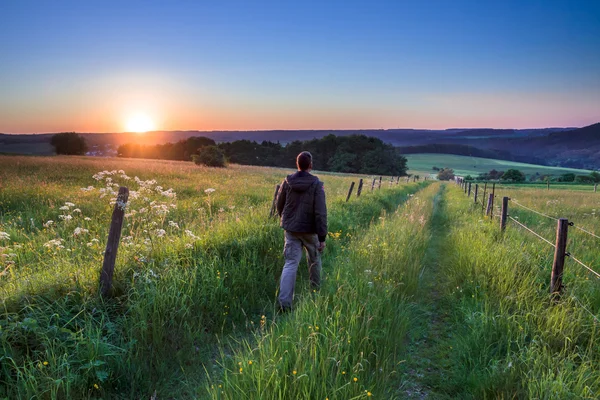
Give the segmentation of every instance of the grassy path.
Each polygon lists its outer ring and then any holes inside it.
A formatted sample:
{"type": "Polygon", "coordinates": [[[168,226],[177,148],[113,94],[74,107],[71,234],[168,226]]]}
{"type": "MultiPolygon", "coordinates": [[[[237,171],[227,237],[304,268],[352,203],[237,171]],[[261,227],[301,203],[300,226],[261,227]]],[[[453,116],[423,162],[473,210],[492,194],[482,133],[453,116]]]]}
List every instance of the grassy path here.
{"type": "Polygon", "coordinates": [[[449,305],[444,301],[443,290],[439,283],[444,280],[442,271],[445,252],[445,239],[447,235],[449,222],[446,212],[445,186],[443,186],[434,198],[433,214],[430,223],[430,231],[431,235],[423,261],[420,275],[418,292],[415,297],[416,305],[416,311],[409,334],[407,352],[399,390],[399,397],[420,399],[431,398],[446,398],[435,391],[439,382],[445,379],[449,366],[447,362],[447,354],[451,349],[443,343],[449,335],[449,315],[451,311],[449,305]]]}

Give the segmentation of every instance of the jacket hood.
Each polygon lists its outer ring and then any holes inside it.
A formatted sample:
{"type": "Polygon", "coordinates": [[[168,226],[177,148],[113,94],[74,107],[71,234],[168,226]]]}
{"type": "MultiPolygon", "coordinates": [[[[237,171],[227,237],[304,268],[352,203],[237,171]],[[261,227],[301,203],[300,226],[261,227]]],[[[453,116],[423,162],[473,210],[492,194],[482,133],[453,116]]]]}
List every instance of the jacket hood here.
{"type": "Polygon", "coordinates": [[[318,181],[317,177],[305,171],[299,171],[291,175],[287,176],[286,180],[289,185],[293,191],[299,192],[303,192],[307,191],[310,187],[318,181]]]}

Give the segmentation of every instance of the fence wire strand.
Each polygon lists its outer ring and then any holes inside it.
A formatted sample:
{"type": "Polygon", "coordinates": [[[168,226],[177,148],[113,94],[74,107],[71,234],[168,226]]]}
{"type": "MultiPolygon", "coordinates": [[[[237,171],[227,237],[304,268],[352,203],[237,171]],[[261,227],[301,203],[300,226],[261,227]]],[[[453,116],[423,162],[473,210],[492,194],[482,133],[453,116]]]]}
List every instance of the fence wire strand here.
{"type": "Polygon", "coordinates": [[[521,204],[516,201],[511,199],[512,202],[517,205],[530,211],[547,218],[551,219],[555,221],[558,221],[558,218],[553,217],[540,212],[525,206],[521,204]]]}
{"type": "Polygon", "coordinates": [[[555,244],[554,244],[537,233],[518,221],[512,217],[510,216],[507,217],[518,225],[525,229],[536,236],[540,239],[547,243],[554,248],[556,248],[555,244]]]}
{"type": "Polygon", "coordinates": [[[597,323],[599,321],[595,314],[594,314],[578,299],[575,295],[571,295],[571,298],[575,300],[586,312],[590,314],[597,323]]]}
{"type": "Polygon", "coordinates": [[[600,278],[600,274],[595,271],[591,268],[585,264],[569,253],[565,254],[574,261],[576,262],[585,268],[592,273],[598,278],[600,278]]]}
{"type": "Polygon", "coordinates": [[[592,236],[596,238],[600,239],[600,236],[597,235],[592,232],[588,231],[587,230],[576,225],[574,225],[575,228],[592,236]]]}

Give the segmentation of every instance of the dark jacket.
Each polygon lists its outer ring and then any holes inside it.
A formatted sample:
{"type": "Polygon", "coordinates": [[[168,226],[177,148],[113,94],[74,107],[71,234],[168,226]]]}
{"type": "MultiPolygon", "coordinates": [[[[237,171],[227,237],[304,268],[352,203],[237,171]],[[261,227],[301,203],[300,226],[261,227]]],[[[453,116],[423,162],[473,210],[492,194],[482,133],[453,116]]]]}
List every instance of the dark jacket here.
{"type": "Polygon", "coordinates": [[[323,184],[317,177],[305,171],[299,171],[291,175],[287,176],[279,190],[277,198],[277,211],[281,218],[281,227],[290,232],[307,233],[317,233],[320,242],[324,242],[327,235],[327,214],[324,189],[323,184]]]}

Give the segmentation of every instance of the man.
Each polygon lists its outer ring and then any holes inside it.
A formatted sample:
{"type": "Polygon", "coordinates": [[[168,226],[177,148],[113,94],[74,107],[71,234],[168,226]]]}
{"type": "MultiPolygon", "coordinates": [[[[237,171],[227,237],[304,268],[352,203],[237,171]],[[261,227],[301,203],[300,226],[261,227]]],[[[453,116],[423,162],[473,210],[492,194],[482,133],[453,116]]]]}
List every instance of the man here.
{"type": "Polygon", "coordinates": [[[327,231],[327,213],[323,183],[315,176],[310,174],[312,167],[312,156],[309,152],[305,151],[299,154],[296,161],[298,172],[287,176],[280,188],[277,198],[277,211],[281,219],[281,226],[285,231],[285,238],[284,253],[285,261],[280,282],[279,303],[282,310],[286,311],[291,308],[293,299],[297,271],[304,247],[306,252],[309,270],[309,276],[311,287],[316,289],[320,286],[321,270],[321,260],[320,253],[324,250],[327,231]]]}

